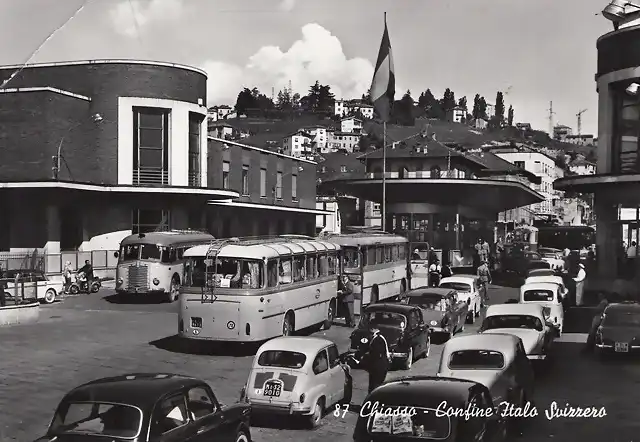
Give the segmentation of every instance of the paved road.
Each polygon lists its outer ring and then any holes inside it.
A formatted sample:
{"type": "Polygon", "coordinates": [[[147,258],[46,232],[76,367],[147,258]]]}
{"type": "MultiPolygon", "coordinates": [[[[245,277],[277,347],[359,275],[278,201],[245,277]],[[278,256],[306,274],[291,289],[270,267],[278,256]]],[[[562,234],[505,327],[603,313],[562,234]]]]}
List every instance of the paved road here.
{"type": "MultiPolygon", "coordinates": [[[[186,354],[174,350],[171,337],[177,332],[176,304],[114,304],[109,296],[110,292],[102,290],[99,294],[72,298],[41,309],[41,322],[34,325],[0,329],[1,354],[0,365],[0,442],[29,441],[44,433],[54,408],[65,392],[82,383],[96,378],[131,372],[176,372],[203,378],[210,382],[222,403],[231,403],[237,400],[251,363],[251,356],[186,354]]],[[[559,442],[580,440],[585,441],[627,442],[638,440],[639,428],[637,412],[640,408],[639,382],[640,370],[632,361],[604,364],[579,354],[580,344],[567,342],[557,344],[557,355],[554,371],[539,381],[535,399],[541,415],[530,421],[519,441],[530,442],[552,439],[559,442]],[[601,419],[555,419],[547,422],[543,412],[553,400],[563,405],[606,407],[607,417],[601,419]]],[[[255,442],[278,440],[287,441],[350,441],[356,415],[350,412],[343,419],[329,415],[322,426],[314,431],[303,430],[290,423],[277,421],[272,428],[252,428],[255,442]]],[[[442,346],[433,346],[431,357],[417,362],[409,372],[401,371],[391,372],[390,378],[411,374],[434,374],[442,346]]],[[[349,329],[336,326],[328,331],[317,333],[335,341],[343,351],[347,349],[349,329]]],[[[365,395],[367,380],[365,372],[355,371],[354,403],[361,403],[365,395]]],[[[578,316],[566,326],[566,331],[585,332],[589,323],[589,312],[577,312],[578,316]]],[[[493,302],[502,302],[516,295],[514,289],[496,288],[492,295],[493,302]]],[[[569,341],[583,336],[567,334],[564,340],[569,341]]],[[[467,326],[466,333],[476,331],[477,326],[467,326]]]]}

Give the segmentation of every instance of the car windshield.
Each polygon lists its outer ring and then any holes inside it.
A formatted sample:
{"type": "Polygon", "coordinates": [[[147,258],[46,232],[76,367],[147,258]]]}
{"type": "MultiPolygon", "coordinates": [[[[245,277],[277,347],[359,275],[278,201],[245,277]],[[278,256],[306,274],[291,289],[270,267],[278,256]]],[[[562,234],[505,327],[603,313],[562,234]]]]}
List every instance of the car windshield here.
{"type": "Polygon", "coordinates": [[[537,317],[529,315],[497,315],[488,317],[485,319],[482,325],[482,330],[487,330],[509,328],[517,328],[532,329],[540,331],[543,329],[542,321],[537,317]]]}
{"type": "Polygon", "coordinates": [[[451,434],[451,418],[438,412],[434,409],[429,409],[420,407],[396,406],[389,406],[385,405],[385,414],[373,413],[368,417],[362,417],[362,419],[368,419],[367,426],[368,433],[372,435],[395,435],[395,436],[421,440],[447,440],[451,434]],[[414,414],[408,411],[407,412],[406,408],[415,410],[414,414]],[[390,411],[396,411],[395,416],[390,415],[390,411]]]}
{"type": "Polygon", "coordinates": [[[471,292],[471,287],[470,285],[466,283],[456,282],[443,282],[438,286],[442,288],[447,288],[455,290],[459,292],[471,292]]]}
{"type": "Polygon", "coordinates": [[[162,251],[168,248],[153,244],[130,244],[132,245],[121,246],[119,257],[119,262],[123,262],[137,260],[147,260],[156,261],[161,259],[162,251]]]}
{"type": "Polygon", "coordinates": [[[442,296],[434,294],[425,294],[418,296],[408,296],[408,304],[418,306],[424,309],[442,311],[446,311],[446,300],[442,298],[442,296]]]}
{"type": "Polygon", "coordinates": [[[451,354],[448,365],[450,369],[454,370],[459,369],[500,369],[504,367],[504,356],[501,352],[486,350],[463,350],[454,352],[451,354]]]}
{"type": "Polygon", "coordinates": [[[136,438],[140,432],[142,420],[142,412],[137,408],[129,405],[97,402],[65,402],[60,405],[55,415],[48,434],[54,435],[64,433],[78,433],[86,435],[95,435],[122,438],[136,438]]]}
{"type": "Polygon", "coordinates": [[[537,289],[531,290],[525,290],[523,298],[525,302],[550,302],[554,301],[554,295],[553,291],[549,290],[537,289]]]}
{"type": "Polygon", "coordinates": [[[360,270],[360,254],[358,249],[354,247],[347,247],[343,249],[343,269],[347,272],[351,273],[355,270],[360,270]]]}
{"type": "Polygon", "coordinates": [[[260,354],[258,361],[258,365],[262,366],[288,368],[298,369],[303,367],[306,361],[306,356],[302,353],[290,351],[272,350],[266,350],[260,354]]]}
{"type": "Polygon", "coordinates": [[[403,328],[407,325],[407,320],[405,316],[401,314],[393,312],[366,312],[362,317],[360,324],[362,328],[382,327],[403,328]]]}
{"type": "Polygon", "coordinates": [[[610,326],[637,327],[640,327],[640,313],[634,312],[613,311],[605,312],[605,316],[603,321],[603,325],[610,326]]]}
{"type": "Polygon", "coordinates": [[[205,280],[207,280],[207,286],[235,289],[258,289],[262,287],[264,278],[263,277],[264,266],[263,262],[256,260],[249,260],[233,258],[217,258],[215,264],[213,258],[197,257],[189,259],[185,265],[185,276],[184,283],[185,287],[205,287],[205,280]]]}

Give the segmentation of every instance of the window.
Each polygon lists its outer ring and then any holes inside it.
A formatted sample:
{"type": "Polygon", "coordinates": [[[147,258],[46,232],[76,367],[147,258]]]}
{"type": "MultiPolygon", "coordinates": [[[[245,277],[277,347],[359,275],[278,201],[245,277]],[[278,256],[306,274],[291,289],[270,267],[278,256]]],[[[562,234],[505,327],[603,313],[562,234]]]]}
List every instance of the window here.
{"type": "Polygon", "coordinates": [[[262,287],[264,270],[262,261],[246,259],[228,258],[215,258],[215,264],[213,259],[199,257],[190,259],[188,265],[188,269],[185,274],[185,286],[190,287],[204,287],[206,277],[207,286],[221,287],[228,289],[258,289],[262,287]]]}
{"type": "Polygon", "coordinates": [[[188,423],[187,412],[184,395],[178,394],[165,400],[158,405],[156,407],[153,414],[151,426],[151,436],[154,438],[169,432],[188,423]]]}
{"type": "Polygon", "coordinates": [[[262,197],[266,197],[267,195],[267,169],[265,168],[261,168],[260,171],[260,196],[262,197]]]}
{"type": "Polygon", "coordinates": [[[243,165],[242,172],[242,195],[249,195],[249,184],[248,179],[249,181],[249,166],[247,165],[243,165]]]}
{"type": "Polygon", "coordinates": [[[297,175],[293,174],[295,175],[292,175],[292,181],[291,192],[292,200],[297,200],[297,175]]]}
{"type": "Polygon", "coordinates": [[[307,279],[312,279],[317,277],[316,259],[316,255],[308,255],[307,258],[307,279]]]}
{"type": "Polygon", "coordinates": [[[217,407],[209,392],[203,387],[196,387],[189,390],[187,397],[187,407],[194,420],[196,420],[216,412],[217,411],[217,407]]]}
{"type": "Polygon", "coordinates": [[[339,353],[338,349],[336,345],[333,345],[328,348],[328,352],[329,366],[332,368],[336,367],[339,363],[339,353]]]}
{"type": "Polygon", "coordinates": [[[323,255],[319,255],[318,262],[318,269],[319,275],[320,277],[324,277],[328,275],[328,271],[329,271],[328,267],[329,263],[328,262],[328,258],[326,254],[321,254],[323,255]]]}
{"type": "Polygon", "coordinates": [[[278,283],[278,260],[269,260],[267,266],[267,281],[268,287],[277,287],[278,283]]]}
{"type": "Polygon", "coordinates": [[[133,185],[167,185],[169,167],[168,144],[169,111],[164,109],[150,108],[133,108],[134,122],[133,176],[133,185]]]}
{"type": "Polygon", "coordinates": [[[612,146],[611,158],[612,172],[621,174],[628,173],[637,173],[640,168],[640,157],[639,153],[640,139],[640,106],[635,97],[629,97],[625,90],[628,85],[623,83],[615,86],[617,90],[612,91],[614,98],[614,135],[612,146]]]}
{"type": "Polygon", "coordinates": [[[201,187],[201,182],[200,163],[201,157],[200,153],[201,133],[202,116],[194,113],[189,113],[189,144],[188,151],[189,159],[188,182],[188,186],[201,187]]]}
{"type": "Polygon", "coordinates": [[[223,161],[222,183],[223,190],[224,189],[229,189],[230,187],[230,162],[228,161],[223,161]]]}
{"type": "Polygon", "coordinates": [[[280,260],[278,273],[279,279],[279,284],[288,284],[292,282],[292,262],[291,258],[285,258],[280,260]]]}
{"type": "Polygon", "coordinates": [[[333,254],[329,254],[327,258],[327,262],[328,268],[327,267],[328,275],[334,275],[336,274],[337,264],[337,260],[335,255],[333,254]]]}
{"type": "Polygon", "coordinates": [[[293,262],[293,282],[300,282],[305,280],[306,267],[305,264],[305,256],[295,256],[293,262]]]}
{"type": "Polygon", "coordinates": [[[132,233],[134,234],[158,231],[166,231],[170,229],[170,211],[166,210],[142,209],[138,209],[132,211],[132,233]]]}
{"type": "Polygon", "coordinates": [[[328,370],[328,359],[327,355],[326,350],[321,350],[316,357],[313,362],[312,366],[314,374],[318,375],[328,370]]]}
{"type": "Polygon", "coordinates": [[[440,178],[441,176],[441,168],[438,166],[434,166],[430,168],[430,177],[433,178],[440,178]]]}
{"type": "Polygon", "coordinates": [[[89,401],[85,402],[63,402],[58,409],[51,425],[51,431],[62,433],[69,430],[77,433],[81,433],[87,437],[94,436],[106,436],[110,439],[117,438],[133,439],[140,433],[142,422],[142,414],[138,409],[128,405],[94,402],[89,401]]]}
{"type": "Polygon", "coordinates": [[[278,171],[276,176],[276,180],[275,197],[278,199],[282,199],[282,185],[283,173],[280,171],[278,171]]]}
{"type": "Polygon", "coordinates": [[[514,161],[514,165],[519,168],[524,169],[525,167],[525,162],[523,161],[514,161]]]}

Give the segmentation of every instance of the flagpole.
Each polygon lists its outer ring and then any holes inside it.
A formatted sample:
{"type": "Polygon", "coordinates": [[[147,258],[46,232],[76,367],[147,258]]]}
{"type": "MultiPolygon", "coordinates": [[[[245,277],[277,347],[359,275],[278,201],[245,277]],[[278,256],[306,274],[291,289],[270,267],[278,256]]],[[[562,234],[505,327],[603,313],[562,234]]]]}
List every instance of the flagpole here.
{"type": "Polygon", "coordinates": [[[386,231],[386,178],[386,139],[387,125],[386,121],[383,121],[383,165],[382,188],[382,208],[381,229],[383,232],[386,231]]]}

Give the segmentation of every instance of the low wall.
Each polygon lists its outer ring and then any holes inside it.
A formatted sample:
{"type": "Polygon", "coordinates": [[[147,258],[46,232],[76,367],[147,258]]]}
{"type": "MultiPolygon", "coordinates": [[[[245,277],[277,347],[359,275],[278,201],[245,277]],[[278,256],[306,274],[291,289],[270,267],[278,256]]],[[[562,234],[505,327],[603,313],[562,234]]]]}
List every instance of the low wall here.
{"type": "Polygon", "coordinates": [[[0,326],[5,326],[12,325],[33,323],[38,321],[40,304],[36,302],[34,303],[19,305],[8,305],[4,307],[0,307],[0,326]]]}

